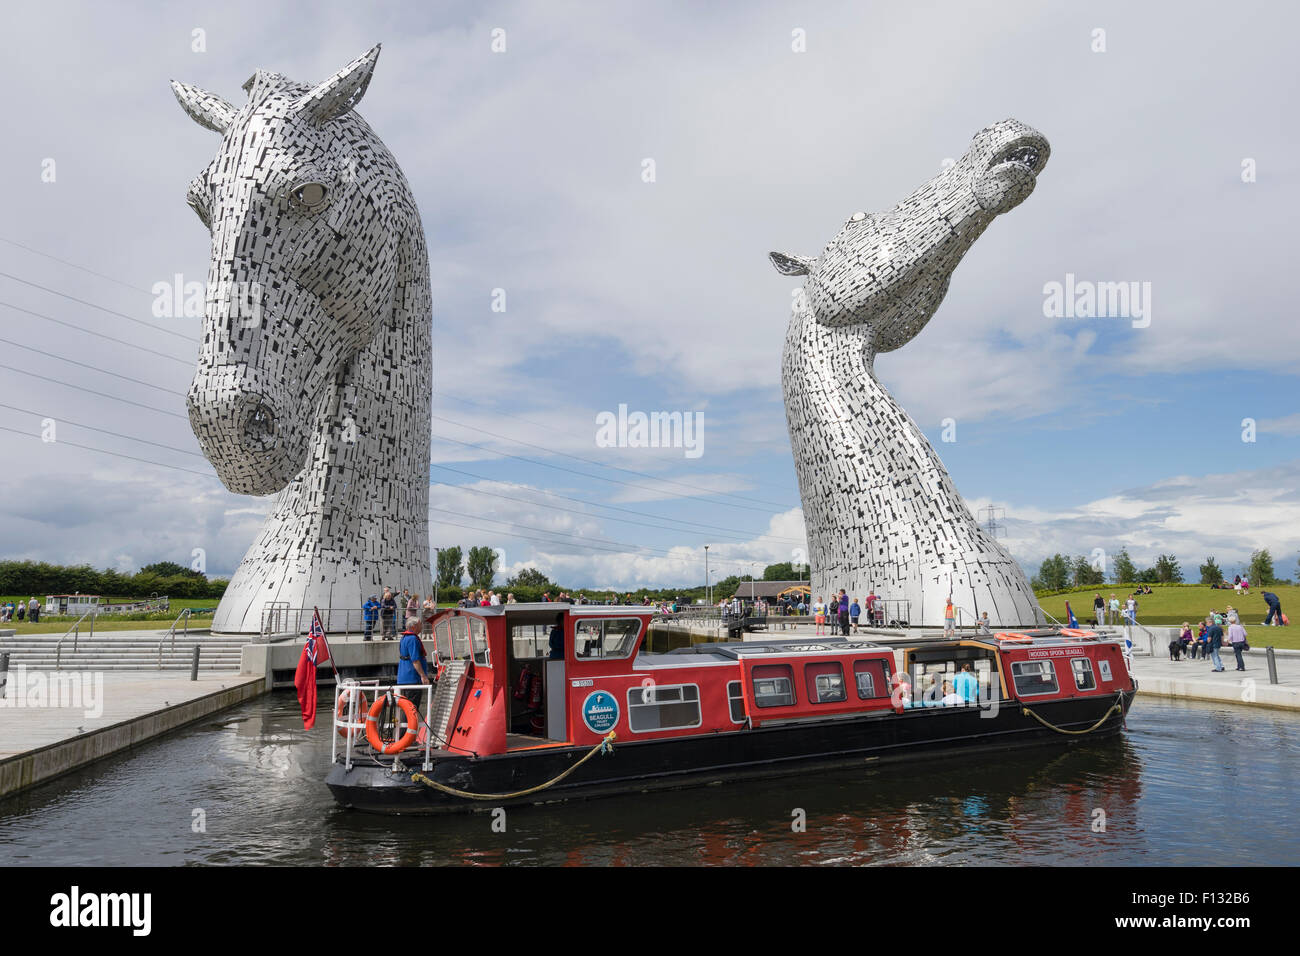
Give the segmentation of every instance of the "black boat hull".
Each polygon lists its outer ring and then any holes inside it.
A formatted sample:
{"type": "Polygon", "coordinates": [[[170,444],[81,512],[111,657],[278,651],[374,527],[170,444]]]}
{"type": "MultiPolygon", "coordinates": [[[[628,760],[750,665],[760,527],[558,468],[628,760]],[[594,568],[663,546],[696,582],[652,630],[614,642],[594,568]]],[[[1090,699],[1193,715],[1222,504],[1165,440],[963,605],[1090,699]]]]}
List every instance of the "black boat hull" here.
{"type": "Polygon", "coordinates": [[[1136,689],[1113,697],[1078,698],[1030,704],[1032,710],[1059,730],[1054,730],[1027,713],[1018,701],[1004,702],[994,712],[982,714],[973,707],[922,709],[762,727],[746,731],[654,740],[618,741],[610,754],[597,754],[558,784],[528,796],[509,796],[556,778],[587,754],[589,748],[545,747],[477,758],[435,750],[433,768],[421,771],[422,755],[413,749],[404,756],[405,769],[391,770],[392,758],[383,758],[384,766],[358,753],[351,769],[335,764],[325,781],[341,806],[374,813],[410,815],[468,812],[650,790],[687,788],[720,782],[805,773],[810,770],[864,765],[954,752],[981,753],[1052,743],[1072,745],[1117,735],[1136,693],[1136,689]],[[498,796],[483,801],[454,796],[410,779],[414,771],[461,792],[498,796]],[[1085,731],[1119,700],[1123,713],[1112,713],[1090,733],[1065,734],[1060,730],[1085,731]]]}

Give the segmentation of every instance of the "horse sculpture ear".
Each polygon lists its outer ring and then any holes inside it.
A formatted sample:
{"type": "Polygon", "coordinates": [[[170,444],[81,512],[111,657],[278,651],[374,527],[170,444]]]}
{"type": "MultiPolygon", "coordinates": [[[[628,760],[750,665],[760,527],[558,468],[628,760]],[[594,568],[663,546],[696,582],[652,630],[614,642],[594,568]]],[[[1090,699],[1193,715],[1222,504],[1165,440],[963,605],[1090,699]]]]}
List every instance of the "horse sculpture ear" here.
{"type": "Polygon", "coordinates": [[[322,125],[343,115],[354,108],[362,99],[370,81],[381,47],[377,44],[333,76],[316,87],[297,102],[296,108],[304,113],[314,122],[322,125]]]}
{"type": "Polygon", "coordinates": [[[232,105],[219,96],[196,87],[173,80],[171,84],[172,91],[185,112],[199,125],[219,133],[224,133],[232,121],[237,111],[232,105]]]}
{"type": "Polygon", "coordinates": [[[807,257],[789,255],[778,252],[769,252],[769,258],[779,273],[788,276],[807,275],[815,259],[807,257]]]}

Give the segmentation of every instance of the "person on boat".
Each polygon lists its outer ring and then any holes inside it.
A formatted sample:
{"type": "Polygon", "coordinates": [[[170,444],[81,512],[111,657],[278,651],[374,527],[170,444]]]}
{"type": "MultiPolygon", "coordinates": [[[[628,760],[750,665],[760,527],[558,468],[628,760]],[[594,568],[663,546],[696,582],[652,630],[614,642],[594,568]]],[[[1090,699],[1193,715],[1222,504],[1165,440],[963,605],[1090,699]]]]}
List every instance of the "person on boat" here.
{"type": "Polygon", "coordinates": [[[563,612],[556,615],[554,624],[549,635],[549,660],[564,660],[563,627],[563,612]]]}
{"type": "Polygon", "coordinates": [[[963,664],[961,669],[953,679],[953,688],[959,695],[964,703],[976,703],[979,696],[979,681],[973,670],[973,664],[968,661],[963,664]]]}
{"type": "Polygon", "coordinates": [[[1212,672],[1223,672],[1224,668],[1219,653],[1224,636],[1222,626],[1216,615],[1212,620],[1208,633],[1208,641],[1211,658],[1213,665],[1212,672]]]}
{"type": "Polygon", "coordinates": [[[896,710],[900,711],[905,708],[912,706],[913,702],[912,686],[908,672],[904,670],[893,673],[891,677],[891,702],[896,710]]]}
{"type": "Polygon", "coordinates": [[[955,691],[952,681],[944,680],[942,687],[943,695],[941,699],[942,706],[960,706],[966,703],[962,696],[955,691]]]}
{"type": "Polygon", "coordinates": [[[944,614],[944,637],[955,637],[955,611],[951,596],[950,595],[946,602],[944,614]]]}
{"type": "MultiPolygon", "coordinates": [[[[406,619],[405,628],[401,636],[398,650],[399,654],[396,683],[400,685],[420,684],[427,685],[431,683],[428,673],[427,655],[419,635],[420,621],[417,616],[411,616],[406,619]]],[[[418,710],[422,709],[423,689],[405,690],[403,694],[415,704],[418,710]]]]}
{"type": "Polygon", "coordinates": [[[372,641],[373,629],[378,618],[380,603],[375,595],[371,595],[367,601],[363,604],[363,612],[364,632],[363,641],[372,641]]]}

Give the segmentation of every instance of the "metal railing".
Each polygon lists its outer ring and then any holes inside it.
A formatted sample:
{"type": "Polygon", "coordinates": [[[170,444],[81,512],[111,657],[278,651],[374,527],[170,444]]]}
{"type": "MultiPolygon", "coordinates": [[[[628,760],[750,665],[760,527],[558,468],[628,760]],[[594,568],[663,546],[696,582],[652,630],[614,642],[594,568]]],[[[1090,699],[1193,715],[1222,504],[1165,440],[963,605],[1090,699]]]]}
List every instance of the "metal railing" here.
{"type": "Polygon", "coordinates": [[[93,637],[94,629],[94,621],[97,613],[97,609],[91,609],[82,614],[78,619],[59,640],[56,645],[56,670],[61,669],[61,650],[64,642],[69,636],[73,636],[73,653],[78,650],[79,633],[81,624],[88,616],[90,620],[89,637],[93,637]]]}
{"type": "MultiPolygon", "coordinates": [[[[372,620],[367,622],[364,609],[359,607],[320,607],[321,622],[328,636],[366,635],[368,623],[372,636],[377,639],[387,635],[395,637],[401,634],[408,613],[402,607],[391,617],[391,628],[380,611],[376,611],[372,620]]],[[[289,640],[309,633],[316,607],[292,608],[285,602],[269,602],[263,607],[260,639],[264,641],[289,640]]],[[[426,635],[430,632],[429,621],[436,611],[422,606],[414,613],[422,621],[421,632],[426,635]]]]}
{"type": "MultiPolygon", "coordinates": [[[[382,683],[378,679],[360,680],[346,678],[336,684],[333,711],[333,725],[335,733],[331,735],[331,763],[340,763],[340,744],[343,748],[342,763],[347,770],[353,768],[353,747],[366,735],[367,713],[362,713],[362,703],[370,705],[386,692],[397,692],[399,697],[404,690],[424,690],[422,719],[425,736],[423,751],[422,770],[427,771],[432,767],[432,753],[436,735],[431,723],[436,684],[408,684],[382,683]],[[340,714],[340,700],[346,695],[347,701],[346,714],[340,714]]],[[[394,767],[400,761],[400,754],[393,754],[394,767]]],[[[438,741],[445,746],[445,741],[438,741]]]]}
{"type": "Polygon", "coordinates": [[[164,633],[159,642],[158,647],[158,669],[162,669],[162,661],[163,645],[170,637],[171,643],[171,651],[175,653],[175,640],[177,624],[184,620],[184,636],[188,639],[188,625],[191,614],[191,609],[185,608],[172,623],[168,631],[164,633]]]}

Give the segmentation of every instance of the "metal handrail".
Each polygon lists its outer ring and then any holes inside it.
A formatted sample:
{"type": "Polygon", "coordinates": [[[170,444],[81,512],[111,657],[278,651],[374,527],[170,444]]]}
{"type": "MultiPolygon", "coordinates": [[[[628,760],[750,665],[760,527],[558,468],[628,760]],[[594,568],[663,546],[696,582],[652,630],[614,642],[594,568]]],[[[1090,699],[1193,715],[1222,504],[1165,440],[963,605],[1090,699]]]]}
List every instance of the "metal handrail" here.
{"type": "Polygon", "coordinates": [[[83,613],[78,619],[59,640],[56,646],[56,670],[61,669],[61,651],[62,645],[69,635],[73,635],[73,651],[76,652],[78,648],[79,630],[81,624],[88,616],[90,620],[90,637],[93,637],[95,617],[98,609],[92,609],[83,613]]]}
{"type": "Polygon", "coordinates": [[[188,639],[188,625],[189,619],[192,613],[192,609],[186,607],[172,623],[168,631],[164,633],[159,642],[158,647],[158,669],[162,669],[162,649],[163,645],[170,636],[171,642],[171,651],[175,652],[175,631],[177,625],[183,618],[185,622],[184,629],[184,636],[188,639]]]}

